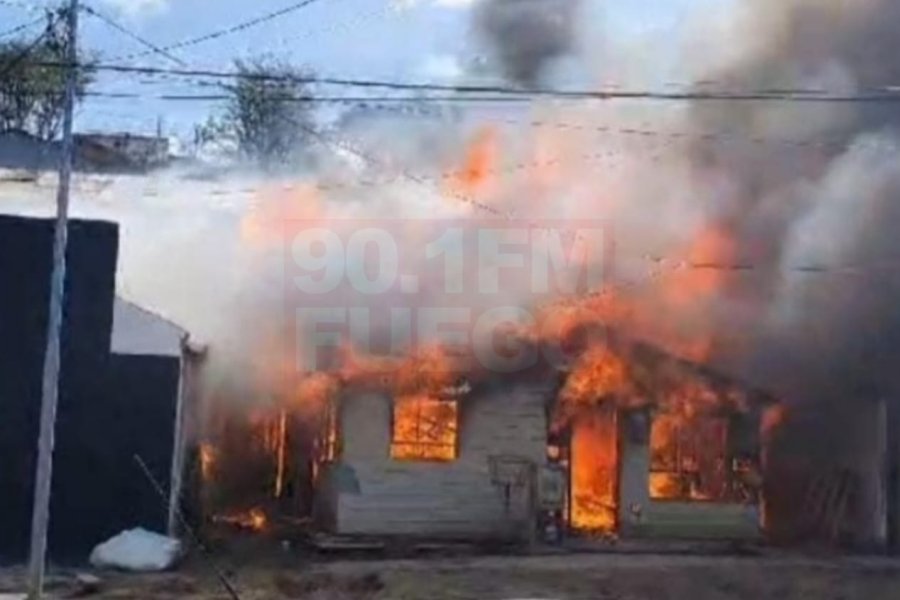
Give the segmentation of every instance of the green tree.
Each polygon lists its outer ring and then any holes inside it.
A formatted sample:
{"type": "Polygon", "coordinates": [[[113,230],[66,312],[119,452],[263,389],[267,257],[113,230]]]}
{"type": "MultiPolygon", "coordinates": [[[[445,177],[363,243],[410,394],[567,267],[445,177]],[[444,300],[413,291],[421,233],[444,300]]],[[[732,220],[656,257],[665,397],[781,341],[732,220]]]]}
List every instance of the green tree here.
{"type": "Polygon", "coordinates": [[[201,138],[230,136],[241,155],[265,167],[293,164],[302,155],[314,127],[311,103],[306,101],[311,98],[309,79],[310,73],[286,63],[258,57],[250,61],[237,61],[235,65],[238,75],[234,84],[229,87],[230,96],[223,117],[209,121],[201,129],[201,138]]]}
{"type": "MultiPolygon", "coordinates": [[[[25,131],[45,140],[51,140],[57,137],[62,123],[66,70],[46,63],[66,62],[67,50],[66,11],[48,12],[48,27],[38,42],[15,40],[0,44],[0,131],[19,130],[25,131]]],[[[81,69],[76,92],[78,100],[82,99],[92,77],[89,69],[81,69]]]]}

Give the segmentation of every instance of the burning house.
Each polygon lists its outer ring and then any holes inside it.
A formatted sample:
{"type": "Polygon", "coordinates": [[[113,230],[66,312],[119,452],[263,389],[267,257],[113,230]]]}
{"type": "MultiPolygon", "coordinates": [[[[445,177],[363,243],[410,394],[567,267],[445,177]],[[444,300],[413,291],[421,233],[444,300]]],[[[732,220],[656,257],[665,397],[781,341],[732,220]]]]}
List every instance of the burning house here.
{"type": "Polygon", "coordinates": [[[287,404],[245,421],[231,419],[205,451],[204,468],[219,472],[210,477],[210,519],[261,531],[287,516],[311,518],[315,528],[341,535],[479,540],[533,540],[542,529],[593,536],[753,540],[762,538],[764,503],[764,425],[778,406],[772,398],[709,369],[675,357],[649,345],[616,335],[584,345],[566,365],[541,364],[512,374],[487,370],[450,371],[448,354],[432,351],[403,358],[351,360],[341,372],[317,375],[287,404]],[[316,417],[298,408],[316,406],[316,417]]]}
{"type": "Polygon", "coordinates": [[[363,386],[346,387],[336,400],[336,457],[324,465],[316,514],[323,525],[340,534],[468,538],[527,538],[539,521],[586,534],[702,538],[757,538],[761,530],[762,470],[762,414],[773,400],[711,371],[674,358],[649,346],[631,343],[587,350],[570,368],[531,370],[525,374],[473,376],[454,386],[374,391],[363,386]]]}
{"type": "MultiPolygon", "coordinates": [[[[900,540],[900,432],[893,369],[898,347],[896,241],[892,226],[898,216],[897,113],[887,102],[822,102],[806,93],[803,102],[691,99],[689,83],[682,103],[662,112],[654,103],[532,101],[485,116],[467,108],[466,119],[426,119],[436,135],[419,135],[404,117],[369,123],[369,109],[349,116],[340,134],[358,139],[319,148],[347,159],[290,180],[261,182],[226,212],[217,193],[197,193],[182,180],[173,184],[172,223],[190,211],[215,216],[178,228],[155,264],[182,293],[170,299],[204,318],[212,314],[213,362],[223,355],[223,382],[210,376],[197,438],[201,504],[210,521],[257,532],[295,521],[346,534],[487,537],[527,534],[534,513],[554,512],[562,526],[585,534],[665,537],[818,539],[882,547],[887,539],[900,540]],[[530,307],[560,300],[634,340],[584,346],[565,364],[521,375],[465,373],[418,382],[416,360],[386,369],[400,384],[346,368],[284,377],[287,352],[271,339],[294,334],[296,323],[277,322],[285,306],[286,223],[326,229],[344,242],[387,215],[403,217],[415,230],[397,236],[398,278],[423,284],[419,296],[390,287],[381,295],[334,297],[321,305],[379,309],[410,299],[411,308],[442,305],[429,293],[454,279],[421,257],[430,219],[494,230],[513,223],[573,229],[601,218],[614,223],[616,256],[590,257],[614,267],[601,286],[536,299],[520,274],[497,288],[496,303],[530,307]],[[611,306],[599,307],[582,294],[605,298],[611,306]],[[772,392],[780,404],[737,379],[772,392]]],[[[848,4],[823,0],[759,0],[728,37],[703,39],[681,81],[702,81],[722,93],[753,90],[881,89],[896,78],[896,4],[885,0],[848,4]]],[[[580,39],[576,6],[555,12],[553,2],[491,0],[480,4],[476,25],[499,75],[525,89],[552,85],[555,63],[601,45],[580,39]]],[[[311,252],[303,276],[346,275],[346,255],[331,260],[311,252]]],[[[468,284],[482,275],[476,267],[464,268],[465,293],[447,304],[485,309],[468,284]]],[[[608,64],[605,54],[583,89],[633,69],[608,64]]],[[[289,298],[291,308],[307,307],[309,298],[289,298]]],[[[145,271],[149,260],[134,261],[132,272],[145,271]]]]}

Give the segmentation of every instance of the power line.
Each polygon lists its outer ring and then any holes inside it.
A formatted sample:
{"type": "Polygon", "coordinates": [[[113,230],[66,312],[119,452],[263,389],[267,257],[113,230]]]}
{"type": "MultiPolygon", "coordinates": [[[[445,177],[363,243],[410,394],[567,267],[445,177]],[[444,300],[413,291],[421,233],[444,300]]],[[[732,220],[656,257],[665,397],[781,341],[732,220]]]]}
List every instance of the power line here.
{"type": "Polygon", "coordinates": [[[610,133],[649,138],[659,138],[666,139],[671,142],[696,140],[705,142],[718,141],[733,143],[767,144],[803,148],[845,148],[848,144],[842,140],[794,140],[786,138],[773,138],[755,135],[745,136],[738,133],[707,132],[664,131],[638,127],[630,127],[549,121],[536,119],[528,120],[520,120],[512,118],[503,118],[496,121],[502,123],[518,125],[529,125],[536,128],[551,128],[566,131],[593,131],[601,133],[610,133]]]}
{"type": "MultiPolygon", "coordinates": [[[[289,103],[343,103],[352,104],[401,103],[476,103],[480,102],[519,103],[529,102],[529,98],[523,98],[496,96],[472,96],[412,97],[387,96],[273,96],[270,100],[289,103]]],[[[224,101],[232,99],[232,95],[222,94],[199,95],[193,94],[144,94],[129,92],[86,92],[86,96],[120,99],[141,99],[188,102],[193,101],[224,101]]],[[[214,86],[219,88],[221,83],[214,86]]]]}
{"type": "Polygon", "coordinates": [[[0,6],[5,6],[24,10],[30,12],[44,12],[47,7],[41,6],[35,6],[33,2],[28,2],[12,0],[0,0],[0,6]]]}
{"type": "MultiPolygon", "coordinates": [[[[322,144],[334,151],[335,148],[341,151],[349,153],[355,156],[371,166],[381,169],[385,167],[384,161],[372,156],[367,152],[358,148],[340,141],[332,140],[314,128],[297,123],[297,126],[322,144]]],[[[475,199],[455,192],[450,192],[455,198],[484,212],[497,216],[512,218],[508,215],[497,209],[475,199]]],[[[411,173],[402,168],[398,170],[400,176],[412,182],[431,190],[434,182],[411,173]]]]}
{"type": "MultiPolygon", "coordinates": [[[[343,23],[339,22],[333,23],[327,27],[305,31],[299,35],[283,36],[279,41],[279,47],[284,48],[288,40],[293,42],[304,41],[317,36],[325,34],[338,34],[345,33],[354,27],[364,22],[387,13],[396,12],[392,2],[388,1],[379,2],[378,7],[374,10],[358,14],[351,20],[343,23]]],[[[333,36],[330,36],[330,41],[334,41],[333,36]]]]}
{"type": "MultiPolygon", "coordinates": [[[[311,184],[284,185],[280,189],[288,191],[302,187],[311,187],[320,191],[331,191],[350,190],[362,188],[381,188],[397,183],[398,176],[388,176],[380,179],[363,179],[352,181],[328,181],[311,184]]],[[[487,177],[494,176],[511,175],[517,172],[557,165],[564,161],[560,156],[548,159],[518,162],[501,168],[479,171],[480,175],[487,177]]],[[[414,174],[409,171],[402,171],[401,176],[419,183],[427,183],[432,185],[443,184],[464,178],[469,172],[465,169],[456,169],[435,175],[425,174],[414,174]]],[[[330,140],[321,142],[352,154],[374,166],[381,168],[386,161],[379,161],[366,152],[366,159],[362,155],[365,151],[341,141],[330,140]]],[[[214,196],[257,194],[267,188],[248,186],[237,188],[217,188],[207,193],[214,196]]],[[[594,164],[611,158],[604,153],[586,153],[572,159],[594,164]]],[[[650,258],[643,257],[646,261],[650,258]]]]}
{"type": "MultiPolygon", "coordinates": [[[[729,132],[711,132],[667,131],[647,128],[533,119],[517,119],[510,116],[491,120],[496,123],[537,128],[549,128],[564,131],[590,132],[637,137],[643,139],[659,141],[663,144],[694,141],[777,146],[800,149],[845,149],[848,141],[841,139],[800,139],[778,138],[729,132]]],[[[285,96],[278,98],[279,101],[309,104],[349,104],[366,109],[404,115],[415,114],[397,105],[410,104],[449,104],[452,109],[467,108],[479,104],[520,104],[532,102],[529,98],[504,96],[312,96],[285,96]]],[[[219,102],[231,100],[232,96],[224,94],[199,95],[185,94],[144,94],[129,92],[87,92],[84,96],[109,99],[170,101],[175,102],[219,102]]],[[[206,85],[219,88],[219,84],[197,81],[195,85],[206,85]]]]}
{"type": "Polygon", "coordinates": [[[60,68],[84,67],[97,71],[221,79],[239,79],[255,81],[329,85],[373,89],[387,89],[424,92],[442,92],[495,94],[526,98],[546,98],[563,100],[633,100],[690,101],[747,101],[813,103],[900,103],[900,93],[893,91],[856,94],[829,94],[811,93],[805,90],[736,92],[715,91],[669,92],[642,90],[571,90],[547,88],[517,88],[499,85],[472,85],[423,83],[308,75],[249,73],[195,69],[168,69],[105,63],[88,65],[73,65],[57,62],[42,62],[40,66],[60,68]]]}
{"type": "MultiPolygon", "coordinates": [[[[163,47],[162,50],[166,51],[179,50],[238,33],[298,11],[320,0],[304,0],[283,8],[235,25],[203,35],[185,40],[163,47]]],[[[148,56],[154,52],[145,52],[119,57],[112,60],[131,60],[148,56]]]]}
{"type": "Polygon", "coordinates": [[[41,17],[0,33],[0,39],[16,35],[20,32],[28,29],[32,27],[45,21],[46,17],[42,15],[41,17]]]}
{"type": "Polygon", "coordinates": [[[183,66],[187,66],[187,63],[149,41],[107,16],[88,5],[83,5],[83,10],[90,15],[98,19],[146,47],[153,53],[160,55],[169,60],[183,66]]]}
{"type": "Polygon", "coordinates": [[[33,53],[35,49],[43,43],[50,34],[54,26],[54,21],[52,17],[48,15],[46,28],[41,34],[20,52],[5,64],[1,65],[3,67],[0,71],[0,80],[4,79],[12,73],[29,55],[33,53]]]}
{"type": "Polygon", "coordinates": [[[660,270],[660,274],[664,270],[670,273],[693,271],[712,271],[738,274],[756,272],[779,272],[812,275],[849,275],[888,270],[900,270],[900,258],[896,259],[882,260],[868,264],[856,264],[834,265],[812,263],[783,266],[775,264],[767,265],[750,262],[734,262],[704,261],[647,254],[636,258],[653,262],[660,270]]]}

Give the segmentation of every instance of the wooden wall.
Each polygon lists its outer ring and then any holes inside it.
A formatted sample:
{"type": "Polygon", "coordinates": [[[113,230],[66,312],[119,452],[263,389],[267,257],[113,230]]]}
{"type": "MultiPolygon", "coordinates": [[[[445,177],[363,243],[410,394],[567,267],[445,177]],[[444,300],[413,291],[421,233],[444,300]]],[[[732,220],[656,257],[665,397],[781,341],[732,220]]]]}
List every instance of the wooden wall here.
{"type": "Polygon", "coordinates": [[[508,503],[504,489],[492,483],[489,457],[493,455],[514,455],[526,458],[541,467],[546,461],[547,420],[545,406],[549,389],[531,385],[476,394],[461,401],[458,459],[450,463],[398,461],[390,457],[392,405],[390,398],[374,394],[361,394],[347,397],[342,404],[341,423],[343,444],[340,483],[323,486],[332,490],[336,532],[346,534],[497,538],[525,537],[527,494],[525,486],[510,490],[508,503]]]}

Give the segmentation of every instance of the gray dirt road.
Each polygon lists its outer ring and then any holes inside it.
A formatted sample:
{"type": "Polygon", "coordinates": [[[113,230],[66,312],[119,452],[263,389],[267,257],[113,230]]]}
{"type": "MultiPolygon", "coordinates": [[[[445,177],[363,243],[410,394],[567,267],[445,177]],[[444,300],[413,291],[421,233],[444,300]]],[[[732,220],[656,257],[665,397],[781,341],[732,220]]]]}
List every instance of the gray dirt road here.
{"type": "MultiPolygon", "coordinates": [[[[886,559],[811,559],[792,556],[757,558],[594,554],[541,557],[484,557],[461,559],[333,562],[311,565],[303,563],[240,567],[232,576],[243,600],[282,599],[335,600],[496,600],[528,599],[641,600],[897,600],[900,596],[900,562],[886,559]]],[[[91,598],[219,600],[228,598],[211,573],[201,568],[186,568],[179,572],[148,576],[104,575],[102,590],[91,598]]],[[[72,592],[62,585],[54,592],[61,596],[72,592]]],[[[9,589],[12,580],[9,574],[0,584],[9,589]]]]}

